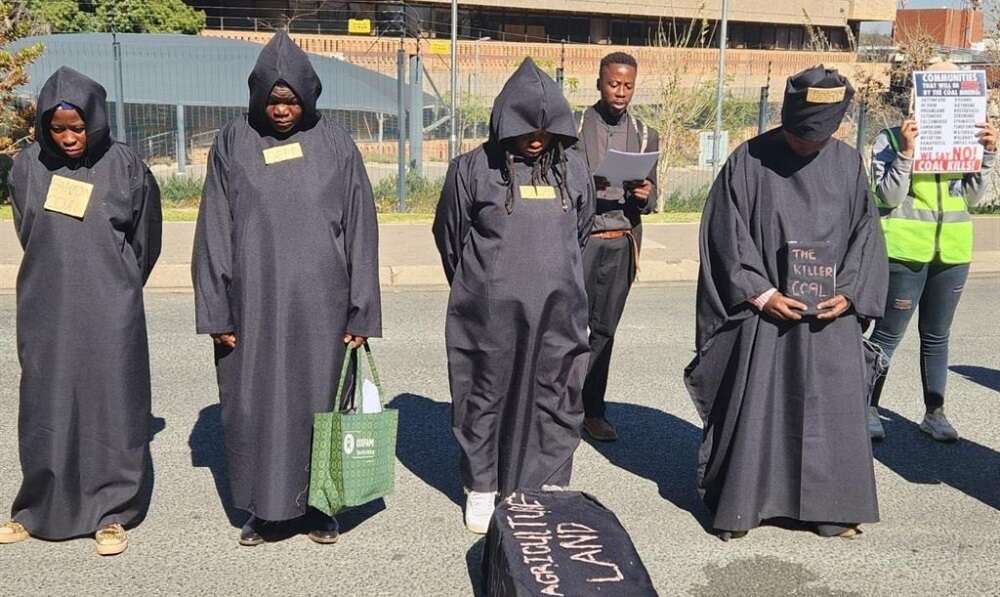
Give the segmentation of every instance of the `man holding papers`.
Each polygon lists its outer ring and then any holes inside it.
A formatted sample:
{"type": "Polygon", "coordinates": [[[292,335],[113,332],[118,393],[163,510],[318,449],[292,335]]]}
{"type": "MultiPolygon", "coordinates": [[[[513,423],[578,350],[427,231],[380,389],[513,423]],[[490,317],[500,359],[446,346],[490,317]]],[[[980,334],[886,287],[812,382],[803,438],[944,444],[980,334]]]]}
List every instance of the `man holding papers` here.
{"type": "Polygon", "coordinates": [[[601,60],[597,86],[602,98],[583,113],[579,138],[591,171],[606,176],[594,176],[597,190],[597,205],[592,236],[583,253],[585,282],[589,301],[589,342],[591,358],[583,394],[585,410],[584,430],[595,440],[612,441],[618,438],[615,429],[605,418],[605,394],[615,331],[624,309],[625,302],[637,270],[641,238],[641,215],[653,212],[656,202],[656,162],[654,157],[647,174],[636,180],[612,180],[613,173],[628,171],[628,161],[649,160],[650,156],[618,154],[645,154],[658,152],[658,135],[627,110],[634,93],[637,70],[636,58],[616,51],[601,60]],[[611,151],[615,151],[613,163],[604,164],[611,151]]]}

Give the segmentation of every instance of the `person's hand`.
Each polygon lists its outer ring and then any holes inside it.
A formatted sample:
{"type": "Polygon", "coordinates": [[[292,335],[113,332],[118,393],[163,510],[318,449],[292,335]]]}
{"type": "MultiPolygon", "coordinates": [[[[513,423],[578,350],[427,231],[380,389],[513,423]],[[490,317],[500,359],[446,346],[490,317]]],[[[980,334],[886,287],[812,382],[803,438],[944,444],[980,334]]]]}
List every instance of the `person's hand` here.
{"type": "Polygon", "coordinates": [[[850,302],[845,296],[838,294],[831,298],[818,304],[817,307],[817,319],[824,320],[831,320],[835,319],[844,313],[850,306],[850,302]]]}
{"type": "Polygon", "coordinates": [[[916,146],[916,140],[919,133],[917,127],[916,120],[911,117],[902,122],[900,134],[901,138],[900,149],[900,154],[908,158],[912,157],[916,146]]]}
{"type": "Polygon", "coordinates": [[[625,188],[629,190],[634,198],[642,202],[647,201],[651,195],[653,190],[652,182],[648,180],[641,181],[633,181],[626,183],[625,188]]]}
{"type": "Polygon", "coordinates": [[[235,349],[237,342],[237,338],[235,332],[226,332],[228,333],[211,334],[212,339],[215,344],[226,347],[230,349],[235,349]]]}
{"type": "Polygon", "coordinates": [[[597,191],[603,191],[609,189],[610,183],[606,178],[599,176],[594,176],[594,181],[595,187],[597,191]]]}
{"type": "Polygon", "coordinates": [[[344,335],[344,342],[348,347],[350,349],[355,349],[359,348],[367,341],[367,337],[348,334],[344,335]]]}
{"type": "Polygon", "coordinates": [[[976,125],[976,127],[979,131],[976,136],[979,141],[984,147],[987,152],[995,152],[997,149],[997,130],[995,126],[987,121],[976,125]]]}
{"type": "Polygon", "coordinates": [[[783,321],[796,321],[802,318],[800,311],[805,311],[808,306],[794,299],[789,298],[778,292],[774,292],[762,309],[763,313],[772,319],[783,321]]]}

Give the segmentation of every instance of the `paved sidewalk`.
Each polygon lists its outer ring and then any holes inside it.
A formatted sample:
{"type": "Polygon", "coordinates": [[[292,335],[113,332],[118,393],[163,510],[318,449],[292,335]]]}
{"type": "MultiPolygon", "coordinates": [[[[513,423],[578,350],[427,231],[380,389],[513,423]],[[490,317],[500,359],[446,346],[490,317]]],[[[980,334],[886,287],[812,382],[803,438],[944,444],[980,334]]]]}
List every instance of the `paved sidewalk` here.
{"type": "MultiPolygon", "coordinates": [[[[446,284],[431,233],[429,224],[385,224],[380,227],[380,277],[383,287],[440,287],[446,284]]],[[[698,223],[644,225],[643,248],[638,283],[692,282],[698,278],[698,223]]],[[[191,290],[190,260],[194,231],[194,222],[169,222],[164,224],[164,239],[161,257],[148,284],[151,289],[185,291],[191,290]]],[[[972,271],[974,275],[1000,273],[1000,217],[976,217],[975,222],[976,241],[972,271]]],[[[0,221],[0,292],[14,289],[21,256],[21,250],[10,221],[0,221]]]]}

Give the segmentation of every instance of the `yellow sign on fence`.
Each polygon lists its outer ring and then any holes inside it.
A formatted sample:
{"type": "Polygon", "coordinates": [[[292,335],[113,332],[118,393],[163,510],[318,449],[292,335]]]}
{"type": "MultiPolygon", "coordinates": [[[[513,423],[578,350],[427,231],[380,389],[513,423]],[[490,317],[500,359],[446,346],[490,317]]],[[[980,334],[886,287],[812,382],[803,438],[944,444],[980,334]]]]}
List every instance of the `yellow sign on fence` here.
{"type": "Polygon", "coordinates": [[[351,34],[370,34],[372,30],[371,19],[349,19],[348,24],[348,32],[351,34]]]}
{"type": "Polygon", "coordinates": [[[429,42],[429,50],[431,54],[441,54],[446,55],[451,53],[451,44],[449,40],[443,40],[431,39],[429,42]]]}

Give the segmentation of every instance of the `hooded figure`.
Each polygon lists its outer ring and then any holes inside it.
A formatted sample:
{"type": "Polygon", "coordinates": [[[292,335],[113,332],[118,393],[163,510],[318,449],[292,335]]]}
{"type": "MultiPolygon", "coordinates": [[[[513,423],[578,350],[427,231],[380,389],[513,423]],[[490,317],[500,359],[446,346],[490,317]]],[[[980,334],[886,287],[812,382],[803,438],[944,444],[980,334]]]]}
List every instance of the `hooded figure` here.
{"type": "Polygon", "coordinates": [[[493,105],[488,142],[451,162],[432,228],[451,290],[447,316],[446,336],[453,407],[453,429],[462,450],[461,470],[464,487],[477,494],[488,494],[491,512],[493,492],[511,493],[516,489],[537,489],[544,485],[567,485],[583,418],[581,390],[588,360],[587,303],[583,281],[581,251],[589,236],[594,214],[594,185],[581,155],[565,150],[577,141],[572,114],[556,83],[527,58],[505,85],[493,105]],[[546,132],[548,141],[533,157],[517,154],[516,140],[546,132]]]}
{"type": "Polygon", "coordinates": [[[127,525],[139,521],[147,506],[140,497],[150,469],[149,457],[151,393],[148,349],[142,289],[160,253],[161,217],[158,185],[138,155],[125,145],[110,139],[105,90],[98,83],[65,66],[48,78],[37,99],[36,141],[16,157],[9,181],[16,230],[24,252],[17,280],[17,340],[21,367],[19,437],[23,482],[13,505],[13,519],[34,536],[46,539],[65,539],[89,534],[114,524],[127,525]],[[72,148],[81,152],[72,158],[53,138],[51,128],[57,109],[83,121],[87,141],[72,148]]]}
{"type": "Polygon", "coordinates": [[[370,338],[382,333],[377,255],[377,225],[372,191],[360,153],[347,132],[315,110],[322,86],[307,57],[285,33],[279,33],[264,47],[249,78],[250,102],[248,115],[222,127],[212,147],[196,232],[192,266],[198,334],[213,334],[230,484],[235,506],[252,514],[251,520],[285,521],[307,513],[312,420],[315,413],[333,410],[338,379],[345,353],[345,337],[370,338]],[[302,110],[297,125],[282,133],[276,130],[268,111],[280,89],[302,110]]]}
{"type": "Polygon", "coordinates": [[[699,489],[723,538],[738,536],[769,518],[787,518],[808,523],[822,535],[854,535],[856,524],[878,520],[871,446],[865,429],[865,399],[875,372],[867,366],[862,334],[865,319],[882,316],[887,286],[887,261],[876,208],[870,198],[864,165],[857,150],[832,138],[851,94],[846,78],[818,66],[790,79],[784,113],[787,124],[744,143],[731,155],[715,181],[702,219],[697,310],[696,357],[686,370],[686,384],[705,425],[698,466],[699,489]],[[788,262],[793,243],[808,243],[834,276],[815,316],[804,315],[806,305],[787,296],[798,289],[792,281],[805,270],[788,262]]]}

